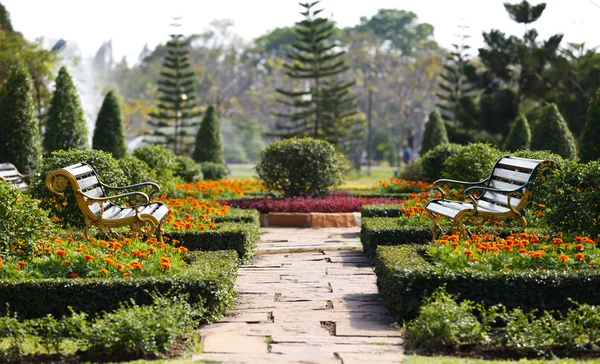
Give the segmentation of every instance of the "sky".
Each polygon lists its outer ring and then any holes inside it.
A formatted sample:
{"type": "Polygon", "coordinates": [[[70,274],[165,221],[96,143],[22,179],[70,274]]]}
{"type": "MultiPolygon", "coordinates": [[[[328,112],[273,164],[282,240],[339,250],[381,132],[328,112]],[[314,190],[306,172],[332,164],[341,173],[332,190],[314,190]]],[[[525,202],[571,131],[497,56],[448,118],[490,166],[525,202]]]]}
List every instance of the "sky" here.
{"type": "MultiPolygon", "coordinates": [[[[68,45],[76,42],[84,57],[92,57],[104,41],[112,40],[114,58],[118,61],[125,56],[132,65],[146,43],[151,49],[158,44],[166,42],[173,31],[169,25],[175,16],[182,16],[180,32],[185,35],[203,32],[213,20],[231,19],[234,24],[232,32],[249,41],[278,27],[290,26],[303,19],[299,13],[302,9],[295,0],[61,0],[0,0],[10,13],[13,27],[31,41],[41,37],[47,40],[65,39],[68,45]]],[[[459,24],[468,25],[471,37],[467,42],[475,50],[483,45],[481,33],[496,28],[513,35],[523,36],[524,26],[511,21],[502,4],[507,0],[322,0],[319,5],[324,9],[323,14],[336,21],[339,26],[344,27],[359,24],[361,16],[372,17],[380,8],[391,8],[414,11],[421,22],[427,22],[435,27],[434,39],[442,46],[449,47],[455,42],[459,24]]],[[[597,21],[600,17],[600,0],[546,0],[547,7],[541,18],[533,24],[543,40],[556,33],[564,33],[564,42],[586,43],[588,47],[600,47],[600,32],[597,21]]],[[[531,0],[534,5],[541,1],[531,0]]]]}

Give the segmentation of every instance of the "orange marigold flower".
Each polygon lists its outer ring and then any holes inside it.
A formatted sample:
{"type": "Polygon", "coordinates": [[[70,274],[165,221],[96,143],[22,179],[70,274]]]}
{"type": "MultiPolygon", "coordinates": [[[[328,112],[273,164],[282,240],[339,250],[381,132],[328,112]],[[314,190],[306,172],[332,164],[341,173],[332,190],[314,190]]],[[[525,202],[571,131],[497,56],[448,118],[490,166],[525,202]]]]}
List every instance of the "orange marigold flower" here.
{"type": "Polygon", "coordinates": [[[581,236],[577,236],[575,239],[576,242],[582,242],[584,239],[585,238],[581,236]]]}
{"type": "Polygon", "coordinates": [[[579,260],[581,261],[585,259],[585,255],[581,253],[579,253],[575,255],[575,259],[579,260]]]}
{"type": "Polygon", "coordinates": [[[542,258],[543,254],[543,251],[535,251],[532,255],[533,258],[542,258]]]}
{"type": "Polygon", "coordinates": [[[42,250],[46,253],[50,253],[53,251],[49,248],[45,248],[42,250]]]}
{"type": "Polygon", "coordinates": [[[480,259],[476,257],[472,257],[470,260],[470,262],[475,262],[480,260],[480,259]]]}
{"type": "Polygon", "coordinates": [[[131,274],[129,273],[124,273],[122,276],[122,277],[127,278],[131,277],[131,274]]]}
{"type": "Polygon", "coordinates": [[[108,270],[104,268],[103,268],[99,270],[99,273],[103,274],[107,274],[108,272],[108,270]]]}
{"type": "Polygon", "coordinates": [[[75,248],[75,251],[80,253],[83,252],[84,249],[79,247],[80,248],[75,248]]]}
{"type": "Polygon", "coordinates": [[[119,263],[117,263],[116,266],[118,270],[122,270],[124,267],[124,265],[119,263]]]}
{"type": "Polygon", "coordinates": [[[67,252],[66,250],[56,250],[55,253],[56,256],[66,256],[67,252]]]}
{"type": "Polygon", "coordinates": [[[575,247],[575,249],[583,249],[583,245],[581,244],[576,244],[575,247]]]}
{"type": "Polygon", "coordinates": [[[94,260],[94,256],[93,256],[89,254],[85,254],[84,258],[87,262],[88,261],[94,260]]]}
{"type": "Polygon", "coordinates": [[[26,266],[27,264],[28,263],[23,261],[19,261],[16,263],[20,266],[26,266]]]}
{"type": "Polygon", "coordinates": [[[70,272],[70,277],[73,278],[78,278],[79,276],[77,273],[73,272],[71,274],[70,272]]]}
{"type": "Polygon", "coordinates": [[[589,265],[593,265],[596,263],[594,261],[590,261],[589,264],[589,265]]]}
{"type": "Polygon", "coordinates": [[[169,262],[162,262],[161,265],[162,270],[167,271],[165,270],[170,270],[171,268],[171,266],[169,262]]]}
{"type": "Polygon", "coordinates": [[[559,259],[565,262],[570,260],[568,256],[564,254],[560,254],[559,257],[559,259]]]}
{"type": "Polygon", "coordinates": [[[188,252],[188,249],[184,247],[179,247],[180,252],[188,252]]]}
{"type": "Polygon", "coordinates": [[[0,260],[0,268],[3,268],[4,266],[4,262],[3,264],[0,260]]]}
{"type": "Polygon", "coordinates": [[[465,250],[463,254],[468,256],[473,255],[473,252],[470,250],[465,250]]]}
{"type": "Polygon", "coordinates": [[[452,243],[451,246],[456,247],[458,247],[460,244],[459,243],[455,241],[455,242],[452,243]]]}
{"type": "Polygon", "coordinates": [[[69,265],[73,263],[69,260],[64,260],[63,264],[64,262],[64,264],[69,265]]]}

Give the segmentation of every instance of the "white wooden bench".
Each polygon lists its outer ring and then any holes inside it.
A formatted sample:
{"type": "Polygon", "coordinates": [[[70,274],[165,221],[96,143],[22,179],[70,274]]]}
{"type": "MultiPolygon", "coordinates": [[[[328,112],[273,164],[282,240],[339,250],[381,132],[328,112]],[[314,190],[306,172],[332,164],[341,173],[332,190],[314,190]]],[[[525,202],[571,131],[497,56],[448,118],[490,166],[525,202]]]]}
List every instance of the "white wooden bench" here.
{"type": "Polygon", "coordinates": [[[20,189],[22,192],[26,192],[28,189],[28,185],[25,180],[26,180],[27,176],[22,175],[13,164],[9,163],[0,163],[0,181],[3,181],[11,183],[16,187],[20,189]]]}

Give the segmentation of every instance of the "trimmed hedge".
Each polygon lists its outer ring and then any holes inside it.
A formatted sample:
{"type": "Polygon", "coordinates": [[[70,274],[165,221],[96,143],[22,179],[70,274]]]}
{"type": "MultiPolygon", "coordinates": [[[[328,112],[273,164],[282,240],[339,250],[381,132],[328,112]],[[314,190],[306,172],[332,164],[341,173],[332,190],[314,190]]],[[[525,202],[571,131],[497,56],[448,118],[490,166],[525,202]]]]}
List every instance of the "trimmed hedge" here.
{"type": "Polygon", "coordinates": [[[220,251],[218,252],[193,252],[192,261],[179,275],[132,278],[102,278],[72,279],[54,278],[50,279],[0,280],[0,295],[3,303],[0,307],[0,316],[7,314],[7,308],[21,319],[28,319],[42,317],[51,314],[56,317],[70,315],[69,306],[76,312],[84,312],[93,316],[118,309],[120,304],[133,301],[139,305],[152,304],[151,293],[156,292],[168,295],[189,294],[189,300],[191,304],[201,303],[206,310],[200,321],[212,322],[220,318],[233,304],[238,263],[236,254],[232,251],[220,251]]]}
{"type": "Polygon", "coordinates": [[[217,225],[216,230],[196,231],[165,231],[164,235],[172,240],[174,239],[179,240],[180,244],[190,250],[210,251],[229,250],[236,250],[241,264],[249,262],[253,256],[256,245],[260,237],[260,226],[257,224],[227,222],[217,225]]]}
{"type": "Polygon", "coordinates": [[[370,217],[401,217],[400,208],[401,210],[402,205],[398,204],[373,204],[369,205],[363,205],[361,208],[361,218],[370,217]]]}
{"type": "Polygon", "coordinates": [[[595,305],[600,305],[600,292],[596,288],[600,283],[600,272],[588,271],[574,271],[570,272],[546,270],[542,271],[524,271],[520,272],[508,271],[479,272],[467,270],[457,271],[436,267],[427,262],[423,255],[424,247],[416,245],[405,245],[401,246],[380,246],[377,250],[375,265],[378,288],[388,309],[400,319],[408,320],[417,316],[419,307],[423,304],[424,298],[429,296],[438,288],[445,285],[448,293],[489,306],[503,303],[508,309],[520,307],[525,313],[534,309],[565,311],[574,306],[569,298],[577,302],[595,305]]]}
{"type": "Polygon", "coordinates": [[[421,243],[427,243],[431,241],[433,237],[431,227],[403,226],[404,220],[400,218],[391,218],[374,217],[370,218],[361,218],[361,240],[363,247],[363,252],[369,257],[374,259],[377,247],[383,245],[395,245],[421,243]]]}
{"type": "Polygon", "coordinates": [[[232,207],[231,206],[225,216],[211,216],[211,219],[216,223],[228,222],[243,223],[247,223],[251,224],[260,225],[260,214],[257,210],[251,209],[243,209],[232,207]]]}

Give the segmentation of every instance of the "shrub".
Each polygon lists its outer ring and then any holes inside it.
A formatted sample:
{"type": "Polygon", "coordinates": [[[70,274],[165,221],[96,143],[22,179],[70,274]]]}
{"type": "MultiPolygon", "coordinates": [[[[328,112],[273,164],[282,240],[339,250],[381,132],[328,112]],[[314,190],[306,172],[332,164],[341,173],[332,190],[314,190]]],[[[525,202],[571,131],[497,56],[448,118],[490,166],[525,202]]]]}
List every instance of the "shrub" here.
{"type": "Polygon", "coordinates": [[[272,198],[264,199],[236,199],[228,201],[228,205],[246,209],[257,209],[260,213],[279,212],[303,212],[332,213],[337,212],[341,213],[346,212],[359,212],[362,205],[378,203],[397,203],[403,201],[399,198],[358,197],[352,196],[331,196],[324,198],[313,198],[295,197],[276,199],[272,198]]]}
{"type": "Polygon", "coordinates": [[[2,182],[0,185],[0,254],[17,254],[20,250],[24,256],[30,255],[37,246],[37,241],[52,228],[52,224],[50,220],[47,216],[47,212],[40,209],[35,200],[26,194],[22,194],[18,189],[7,183],[2,182]]]}
{"type": "Polygon", "coordinates": [[[442,144],[429,151],[421,157],[421,162],[423,173],[423,178],[425,181],[432,182],[441,178],[446,160],[450,157],[457,154],[462,147],[460,144],[442,144]]]}
{"type": "Polygon", "coordinates": [[[519,150],[527,150],[530,148],[531,140],[531,132],[528,121],[525,116],[521,115],[513,122],[510,131],[505,141],[503,149],[509,151],[513,152],[519,150]]]}
{"type": "MultiPolygon", "coordinates": [[[[424,179],[424,174],[422,162],[421,158],[416,158],[418,159],[414,159],[407,164],[406,164],[401,168],[399,173],[399,177],[407,180],[418,181],[424,179]]],[[[443,145],[448,145],[447,143],[443,145]]]]}
{"type": "Polygon", "coordinates": [[[225,165],[216,163],[209,162],[205,162],[201,164],[202,175],[204,179],[208,180],[212,180],[216,181],[217,180],[222,179],[228,175],[229,171],[225,165]]]}
{"type": "Polygon", "coordinates": [[[536,150],[548,150],[559,155],[567,159],[572,159],[576,157],[576,150],[574,137],[569,129],[567,124],[554,103],[547,103],[542,110],[540,120],[536,123],[532,133],[531,149],[536,150]]]}
{"type": "Polygon", "coordinates": [[[594,236],[600,236],[600,187],[600,160],[582,164],[570,161],[563,163],[562,168],[554,173],[554,176],[547,181],[547,193],[545,202],[550,211],[546,212],[546,217],[553,227],[564,232],[590,234],[594,236]]]}
{"type": "Polygon", "coordinates": [[[186,182],[192,182],[203,178],[202,169],[194,160],[187,156],[180,155],[175,157],[176,164],[174,172],[174,176],[182,178],[186,182]]]}
{"type": "Polygon", "coordinates": [[[149,167],[146,163],[139,159],[130,155],[118,160],[119,168],[123,171],[128,185],[130,185],[145,182],[156,182],[157,180],[156,174],[154,170],[149,167]]]}
{"type": "Polygon", "coordinates": [[[48,174],[55,169],[66,167],[75,163],[84,162],[90,164],[96,171],[101,181],[107,185],[116,186],[122,186],[127,184],[126,178],[123,172],[119,167],[118,162],[114,159],[110,153],[89,149],[85,150],[71,149],[69,150],[61,150],[53,152],[49,157],[44,159],[41,165],[40,173],[32,177],[30,188],[31,194],[40,200],[40,207],[49,211],[51,215],[54,215],[62,220],[63,225],[68,224],[79,227],[85,226],[85,221],[75,199],[72,189],[68,188],[65,192],[65,199],[50,192],[45,185],[45,179],[48,174]]]}
{"type": "Polygon", "coordinates": [[[109,91],[106,95],[97,117],[92,142],[92,149],[101,150],[111,153],[117,159],[124,158],[127,154],[127,146],[121,112],[120,106],[117,98],[113,91],[109,91]]]}
{"type": "Polygon", "coordinates": [[[600,88],[596,92],[594,97],[590,99],[590,103],[588,108],[586,121],[580,138],[579,151],[579,155],[582,162],[586,162],[599,159],[600,157],[600,146],[598,142],[598,135],[600,135],[600,88]]]}
{"type": "Polygon", "coordinates": [[[88,148],[88,133],[87,126],[83,110],[80,103],[79,96],[71,78],[65,67],[61,67],[55,83],[55,90],[51,99],[46,121],[46,130],[44,135],[43,144],[45,150],[49,152],[59,150],[65,150],[70,148],[81,149],[88,148]]]}
{"type": "Polygon", "coordinates": [[[225,161],[221,135],[220,130],[220,123],[214,105],[210,105],[206,111],[197,133],[195,147],[192,157],[197,163],[209,162],[224,165],[225,161]]]}
{"type": "Polygon", "coordinates": [[[365,255],[371,258],[375,257],[376,250],[379,246],[411,244],[424,244],[430,242],[433,237],[432,231],[430,227],[420,226],[417,227],[404,225],[406,220],[399,218],[390,218],[375,217],[371,218],[361,218],[361,241],[365,255]]]}
{"type": "Polygon", "coordinates": [[[169,186],[172,182],[177,164],[175,155],[173,153],[170,149],[163,145],[149,145],[137,149],[133,152],[133,156],[145,162],[156,174],[157,180],[156,182],[163,188],[169,186]]]}
{"type": "MultiPolygon", "coordinates": [[[[565,160],[560,156],[549,151],[533,150],[519,150],[511,154],[513,156],[532,159],[543,160],[547,160],[556,162],[560,166],[565,165],[565,160]]],[[[548,197],[552,195],[554,188],[551,183],[539,183],[535,185],[535,189],[532,197],[532,201],[538,204],[548,205],[548,197]]],[[[552,181],[551,177],[548,181],[552,181]]]]}
{"type": "Polygon", "coordinates": [[[443,288],[439,288],[429,297],[424,302],[419,311],[419,316],[408,325],[408,331],[410,335],[410,345],[416,347],[450,347],[457,348],[464,345],[475,344],[481,342],[485,332],[485,328],[478,320],[474,313],[476,307],[471,301],[465,300],[458,304],[443,288]]]}
{"type": "Polygon", "coordinates": [[[42,155],[40,129],[39,123],[34,111],[33,99],[31,93],[31,79],[25,69],[21,67],[15,67],[10,70],[0,92],[0,124],[2,128],[0,135],[0,161],[13,163],[20,172],[26,174],[32,173],[39,165],[42,155]]]}
{"type": "Polygon", "coordinates": [[[260,152],[260,160],[256,167],[257,174],[262,183],[270,190],[283,192],[284,196],[322,196],[328,194],[331,189],[341,184],[342,180],[342,172],[344,167],[343,158],[334,148],[331,144],[325,141],[308,138],[293,138],[272,143],[260,152]]]}
{"type": "Polygon", "coordinates": [[[449,143],[448,137],[446,129],[445,124],[438,110],[435,110],[429,114],[429,119],[425,125],[425,128],[423,134],[423,139],[421,145],[420,154],[423,155],[432,149],[440,145],[449,143]]]}
{"type": "Polygon", "coordinates": [[[391,204],[382,203],[378,204],[370,204],[361,206],[361,218],[376,217],[399,217],[403,215],[400,210],[403,205],[401,204],[391,204]]]}
{"type": "Polygon", "coordinates": [[[443,176],[447,178],[464,181],[479,181],[489,176],[495,163],[502,155],[500,151],[494,147],[488,144],[474,143],[463,147],[458,150],[457,154],[449,157],[446,161],[443,176]]]}

